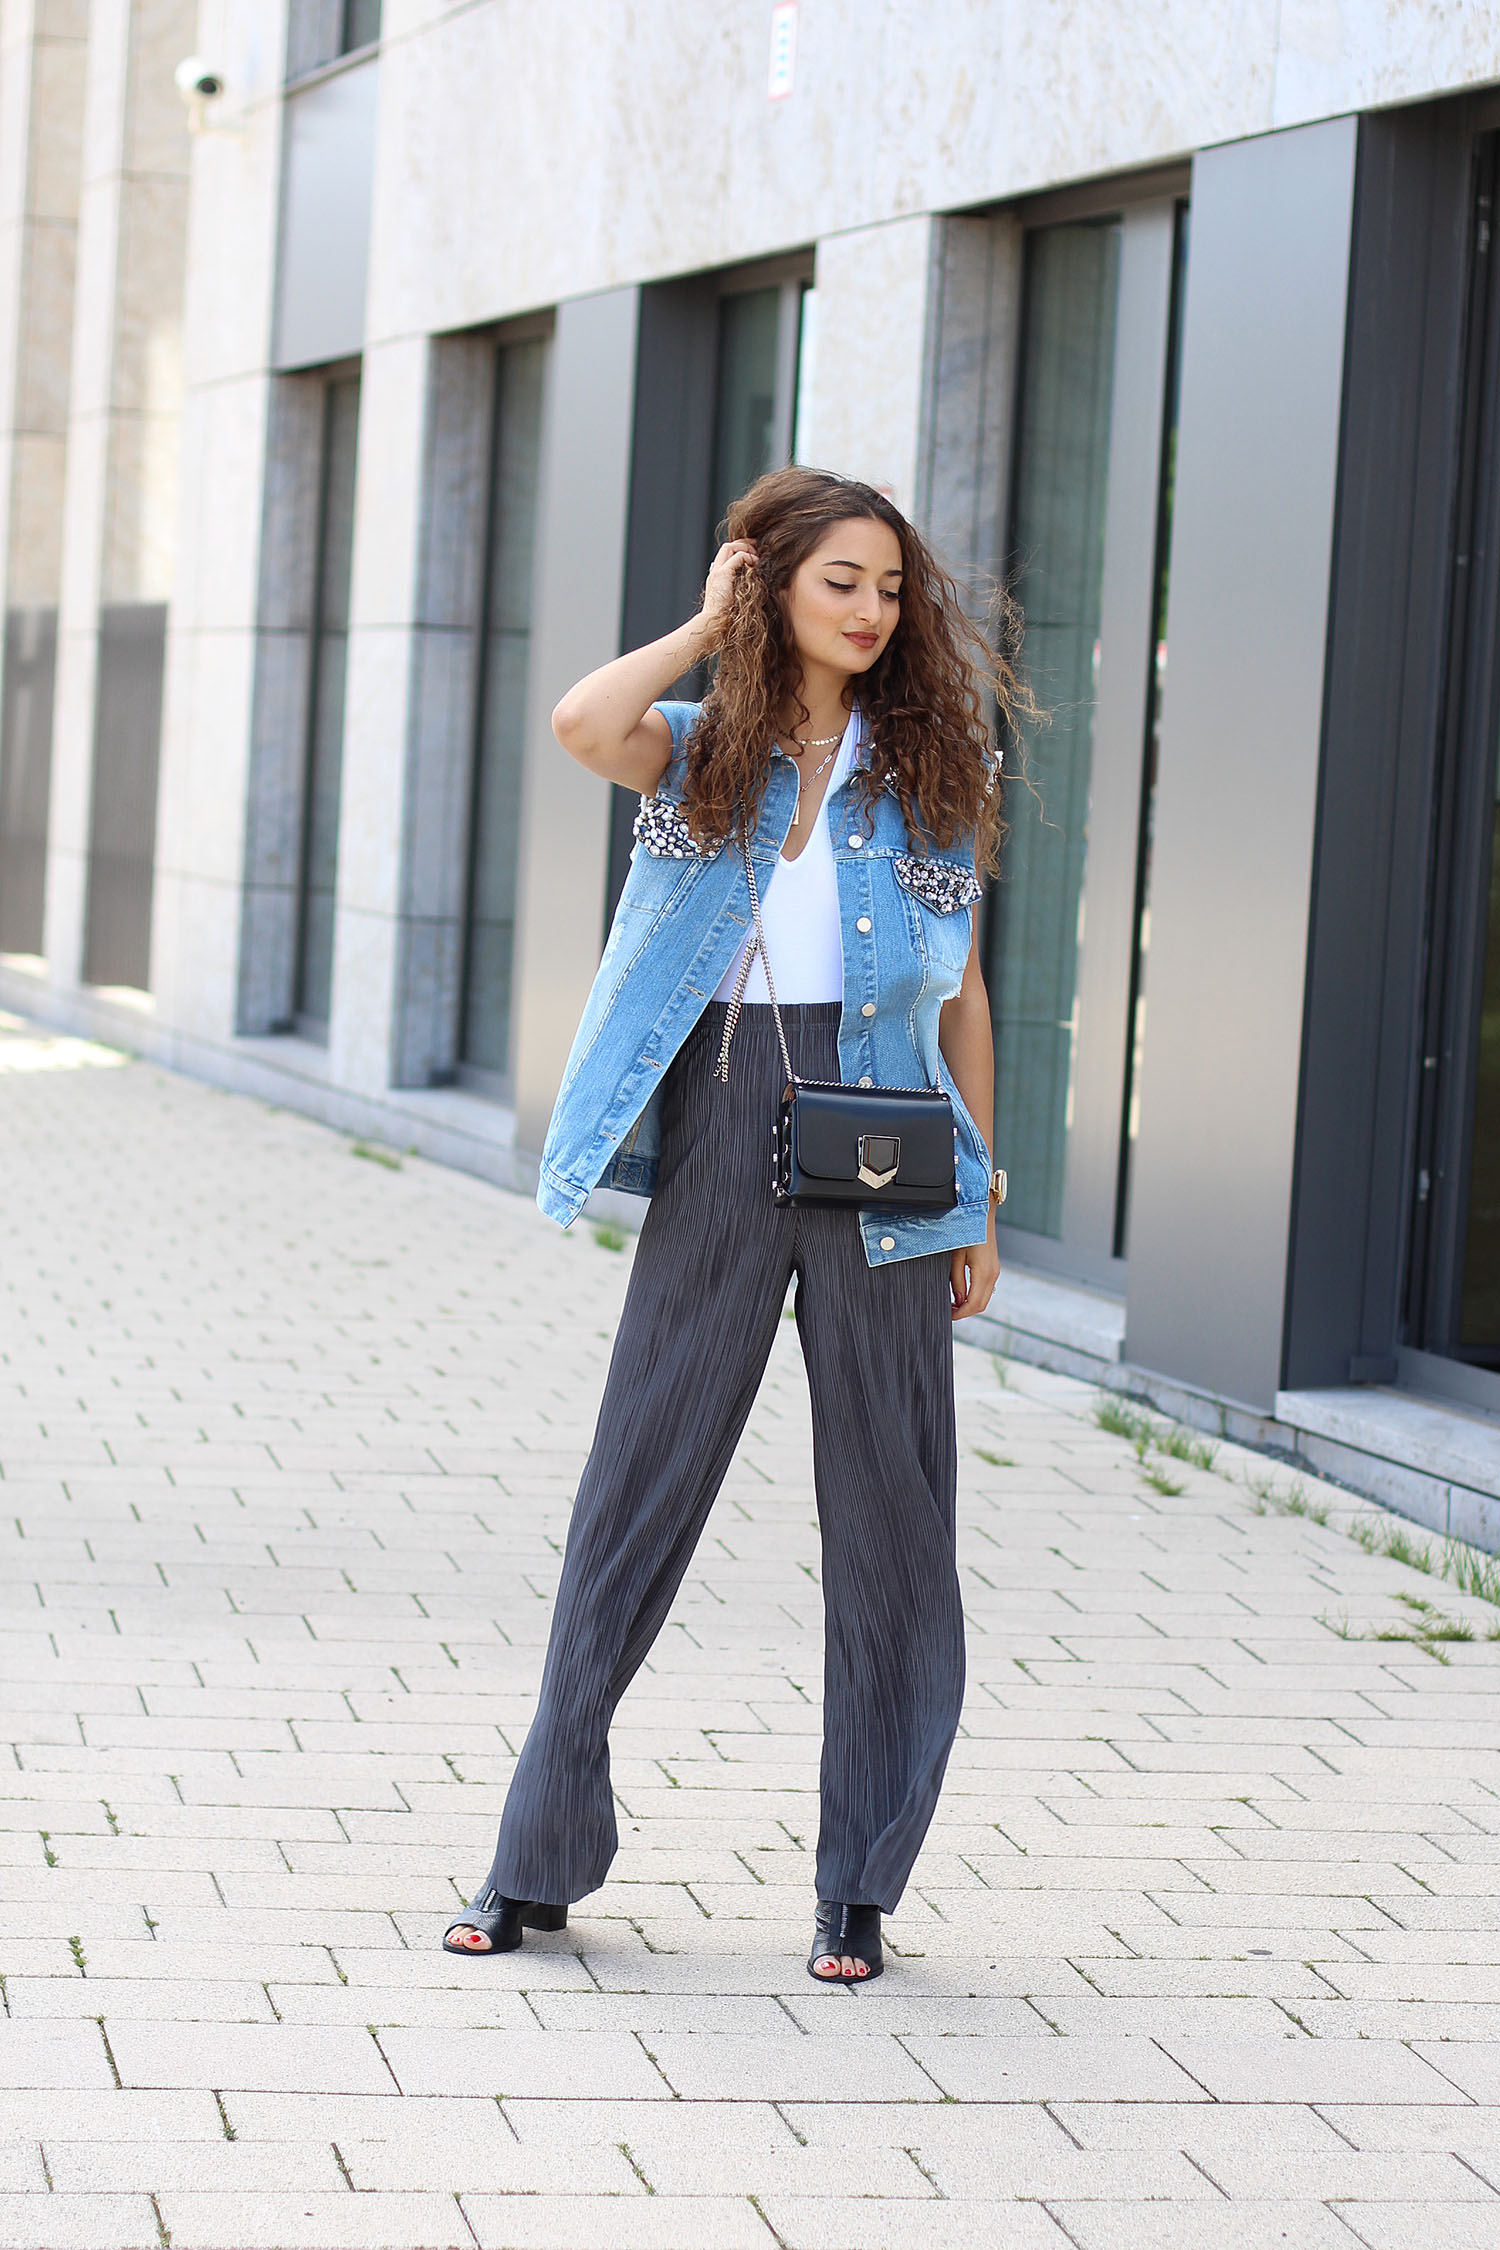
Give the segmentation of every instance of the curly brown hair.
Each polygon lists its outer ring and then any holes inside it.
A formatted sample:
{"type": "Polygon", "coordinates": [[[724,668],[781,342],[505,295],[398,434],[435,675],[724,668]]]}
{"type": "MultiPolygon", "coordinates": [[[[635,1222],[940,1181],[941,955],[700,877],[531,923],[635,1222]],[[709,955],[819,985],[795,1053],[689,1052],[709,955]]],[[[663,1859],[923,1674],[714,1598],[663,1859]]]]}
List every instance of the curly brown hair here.
{"type": "Polygon", "coordinates": [[[836,523],[868,518],[888,526],[900,544],[903,572],[900,619],[878,661],[853,683],[871,738],[871,763],[858,785],[868,806],[886,785],[897,795],[915,849],[947,848],[972,835],[980,875],[994,874],[1004,833],[998,775],[1000,745],[1035,707],[1018,669],[1021,615],[1002,588],[992,588],[986,624],[977,622],[927,544],[890,499],[869,485],[828,472],[793,465],[761,476],[727,512],[725,538],[755,542],[757,567],[740,572],[718,655],[716,675],[688,741],[683,811],[697,840],[715,846],[737,831],[741,816],[753,827],[769,777],[771,746],[788,713],[809,718],[785,598],[794,573],[836,523]]]}

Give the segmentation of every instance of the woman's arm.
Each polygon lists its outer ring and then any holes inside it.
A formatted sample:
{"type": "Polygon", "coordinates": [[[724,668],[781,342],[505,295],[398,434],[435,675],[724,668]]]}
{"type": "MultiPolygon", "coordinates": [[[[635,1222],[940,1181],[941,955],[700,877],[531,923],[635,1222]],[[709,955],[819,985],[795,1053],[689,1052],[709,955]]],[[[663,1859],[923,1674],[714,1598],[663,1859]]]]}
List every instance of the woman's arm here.
{"type": "MultiPolygon", "coordinates": [[[[982,1133],[988,1133],[994,1110],[994,1060],[992,1018],[978,951],[978,914],[960,992],[940,1010],[939,1047],[966,1108],[982,1133]]],[[[995,1208],[991,1201],[985,1242],[953,1251],[950,1273],[954,1320],[983,1311],[990,1301],[1001,1268],[996,1241],[995,1208]]]]}
{"type": "Polygon", "coordinates": [[[552,727],[558,742],[582,765],[610,781],[645,794],[654,793],[671,758],[671,733],[664,717],[650,707],[683,674],[718,645],[740,571],[756,559],[752,544],[741,541],[721,546],[709,573],[699,615],[664,637],[602,666],[570,689],[552,712],[552,727]]]}

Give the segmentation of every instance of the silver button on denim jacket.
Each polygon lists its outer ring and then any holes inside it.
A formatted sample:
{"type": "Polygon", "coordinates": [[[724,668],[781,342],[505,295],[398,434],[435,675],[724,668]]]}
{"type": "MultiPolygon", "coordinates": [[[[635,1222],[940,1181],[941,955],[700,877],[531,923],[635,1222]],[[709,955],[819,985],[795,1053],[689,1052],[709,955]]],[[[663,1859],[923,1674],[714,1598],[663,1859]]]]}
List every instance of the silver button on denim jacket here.
{"type": "MultiPolygon", "coordinates": [[[[575,1039],[542,1154],[537,1203],[566,1227],[597,1184],[649,1196],[655,1185],[659,1144],[659,1094],[665,1074],[742,945],[750,922],[748,884],[737,847],[699,852],[680,809],[686,774],[685,743],[699,706],[662,702],[674,753],[655,797],[642,800],[629,874],[575,1039]]],[[[990,1158],[987,1143],[963,1104],[938,1048],[939,1009],[959,990],[970,947],[973,908],[980,894],[970,847],[960,842],[947,853],[914,851],[898,802],[884,791],[871,808],[848,782],[827,801],[839,895],[845,973],[839,1051],[842,1081],[898,1087],[941,1086],[955,1111],[958,1203],[950,1212],[922,1215],[872,1211],[860,1214],[866,1256],[871,1266],[980,1242],[987,1228],[990,1158]]],[[[799,786],[792,762],[777,752],[751,848],[763,888],[789,831],[799,786]]],[[[768,1116],[781,1089],[768,1087],[768,1116]]],[[[861,743],[854,768],[868,761],[861,743]]]]}

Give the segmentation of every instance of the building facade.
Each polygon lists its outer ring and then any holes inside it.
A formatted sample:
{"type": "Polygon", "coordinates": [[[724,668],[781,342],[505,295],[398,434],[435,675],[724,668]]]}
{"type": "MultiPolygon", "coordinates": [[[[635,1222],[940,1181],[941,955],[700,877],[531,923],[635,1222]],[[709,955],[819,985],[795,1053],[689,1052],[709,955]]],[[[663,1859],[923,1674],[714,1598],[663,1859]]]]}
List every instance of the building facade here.
{"type": "Polygon", "coordinates": [[[1487,1527],[1500,1473],[1500,619],[1500,306],[1490,234],[1500,143],[1500,4],[1165,0],[1146,5],[669,0],[648,11],[580,0],[0,0],[0,1003],[524,1187],[623,875],[633,807],[557,751],[547,714],[577,675],[690,612],[725,504],[759,469],[794,458],[868,477],[915,516],[965,583],[1009,579],[1028,614],[1027,664],[1050,717],[1009,789],[1007,863],[982,925],[997,1040],[996,1155],[1011,1171],[1000,1318],[1015,1346],[1267,1432],[1456,1528],[1487,1527]]]}

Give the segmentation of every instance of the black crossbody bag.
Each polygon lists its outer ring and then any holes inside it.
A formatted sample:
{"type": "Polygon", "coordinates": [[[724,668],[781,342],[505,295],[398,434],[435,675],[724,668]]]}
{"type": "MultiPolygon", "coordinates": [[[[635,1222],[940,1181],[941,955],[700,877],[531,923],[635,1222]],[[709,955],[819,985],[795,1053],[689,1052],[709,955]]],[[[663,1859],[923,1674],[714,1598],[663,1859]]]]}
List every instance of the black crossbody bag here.
{"type": "Polygon", "coordinates": [[[786,1079],[773,1136],[772,1190],[775,1202],[925,1212],[952,1210],[957,1201],[955,1158],[956,1125],[951,1100],[941,1090],[855,1087],[800,1079],[793,1068],[766,947],[755,873],[747,843],[745,857],[754,928],[727,1011],[717,1073],[727,1086],[729,1052],[755,955],[762,958],[786,1079]]]}

